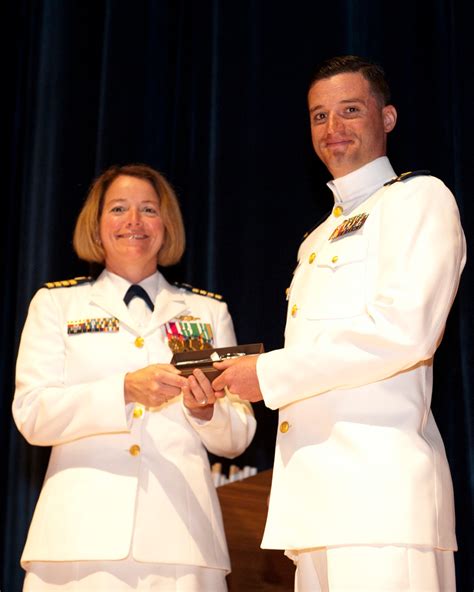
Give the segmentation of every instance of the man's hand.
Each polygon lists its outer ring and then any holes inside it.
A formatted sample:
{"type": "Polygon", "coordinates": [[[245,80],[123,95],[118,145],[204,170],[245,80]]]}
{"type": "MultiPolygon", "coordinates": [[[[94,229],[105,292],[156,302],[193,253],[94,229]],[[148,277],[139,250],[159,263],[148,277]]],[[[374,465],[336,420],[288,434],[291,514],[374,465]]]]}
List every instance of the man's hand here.
{"type": "Polygon", "coordinates": [[[249,355],[241,358],[231,359],[214,363],[215,367],[220,370],[224,370],[212,383],[213,389],[217,392],[218,396],[222,396],[225,385],[229,391],[237,395],[242,399],[252,402],[256,402],[263,399],[258,380],[256,370],[258,355],[249,355]]]}
{"type": "Polygon", "coordinates": [[[169,364],[154,364],[126,374],[124,384],[124,397],[126,403],[136,402],[148,407],[156,407],[179,395],[183,388],[187,387],[187,381],[173,365],[169,364]]]}

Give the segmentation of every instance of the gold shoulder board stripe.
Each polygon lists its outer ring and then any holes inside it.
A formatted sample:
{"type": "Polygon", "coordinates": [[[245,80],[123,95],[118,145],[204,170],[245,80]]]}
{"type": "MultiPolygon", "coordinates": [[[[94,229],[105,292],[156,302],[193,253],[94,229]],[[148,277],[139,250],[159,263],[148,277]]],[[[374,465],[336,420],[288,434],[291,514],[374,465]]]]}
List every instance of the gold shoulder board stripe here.
{"type": "Polygon", "coordinates": [[[223,299],[222,295],[212,292],[194,287],[186,283],[174,282],[174,285],[179,288],[197,294],[215,299],[220,301],[223,299]]]}
{"type": "Polygon", "coordinates": [[[389,186],[397,182],[405,181],[406,180],[413,177],[423,175],[431,175],[431,172],[428,170],[417,170],[415,171],[409,171],[401,174],[397,177],[388,181],[388,182],[384,183],[384,186],[389,186]]]}
{"type": "Polygon", "coordinates": [[[50,289],[55,288],[66,287],[70,287],[74,286],[93,281],[92,276],[82,276],[66,280],[56,281],[51,282],[47,282],[42,286],[50,289]]]}

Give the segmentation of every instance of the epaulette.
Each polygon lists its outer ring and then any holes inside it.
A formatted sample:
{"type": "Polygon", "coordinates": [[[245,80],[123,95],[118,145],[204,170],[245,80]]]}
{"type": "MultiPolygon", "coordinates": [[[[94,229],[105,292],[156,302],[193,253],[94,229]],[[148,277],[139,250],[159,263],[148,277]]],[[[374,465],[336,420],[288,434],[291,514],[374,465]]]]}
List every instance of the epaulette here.
{"type": "Polygon", "coordinates": [[[192,292],[192,293],[213,298],[217,300],[221,300],[223,299],[222,295],[207,291],[202,289],[196,288],[186,283],[174,282],[174,285],[179,288],[192,292]]]}
{"type": "Polygon", "coordinates": [[[428,170],[418,170],[416,171],[411,171],[400,174],[399,176],[385,183],[384,182],[384,186],[389,186],[397,182],[404,181],[409,178],[422,175],[431,175],[431,172],[428,170]]]}
{"type": "Polygon", "coordinates": [[[70,287],[74,286],[93,281],[93,276],[81,276],[72,279],[57,281],[47,282],[42,286],[49,289],[55,288],[66,287],[70,287]]]}

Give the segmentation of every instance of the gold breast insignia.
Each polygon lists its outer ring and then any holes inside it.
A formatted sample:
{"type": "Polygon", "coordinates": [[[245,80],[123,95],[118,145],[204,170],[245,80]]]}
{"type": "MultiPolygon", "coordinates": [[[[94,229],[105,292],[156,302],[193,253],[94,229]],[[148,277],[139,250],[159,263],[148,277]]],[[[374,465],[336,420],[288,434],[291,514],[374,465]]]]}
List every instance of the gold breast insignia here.
{"type": "Polygon", "coordinates": [[[176,320],[187,321],[191,321],[200,320],[200,317],[196,317],[191,315],[181,315],[174,318],[178,319],[176,320]]]}

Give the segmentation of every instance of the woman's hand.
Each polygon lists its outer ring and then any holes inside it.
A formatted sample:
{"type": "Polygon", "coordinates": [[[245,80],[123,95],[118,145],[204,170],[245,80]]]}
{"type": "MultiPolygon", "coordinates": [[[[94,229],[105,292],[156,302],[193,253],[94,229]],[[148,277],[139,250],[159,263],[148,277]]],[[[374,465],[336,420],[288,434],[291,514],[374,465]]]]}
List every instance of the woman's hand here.
{"type": "Polygon", "coordinates": [[[196,368],[188,378],[186,388],[183,388],[183,403],[193,416],[199,419],[210,420],[213,415],[213,408],[217,398],[222,397],[223,393],[218,397],[212,387],[210,382],[202,370],[196,368]]]}
{"type": "Polygon", "coordinates": [[[126,403],[136,402],[148,407],[156,407],[179,395],[184,388],[188,388],[188,382],[172,364],[154,364],[126,374],[124,384],[124,395],[126,403]]]}

